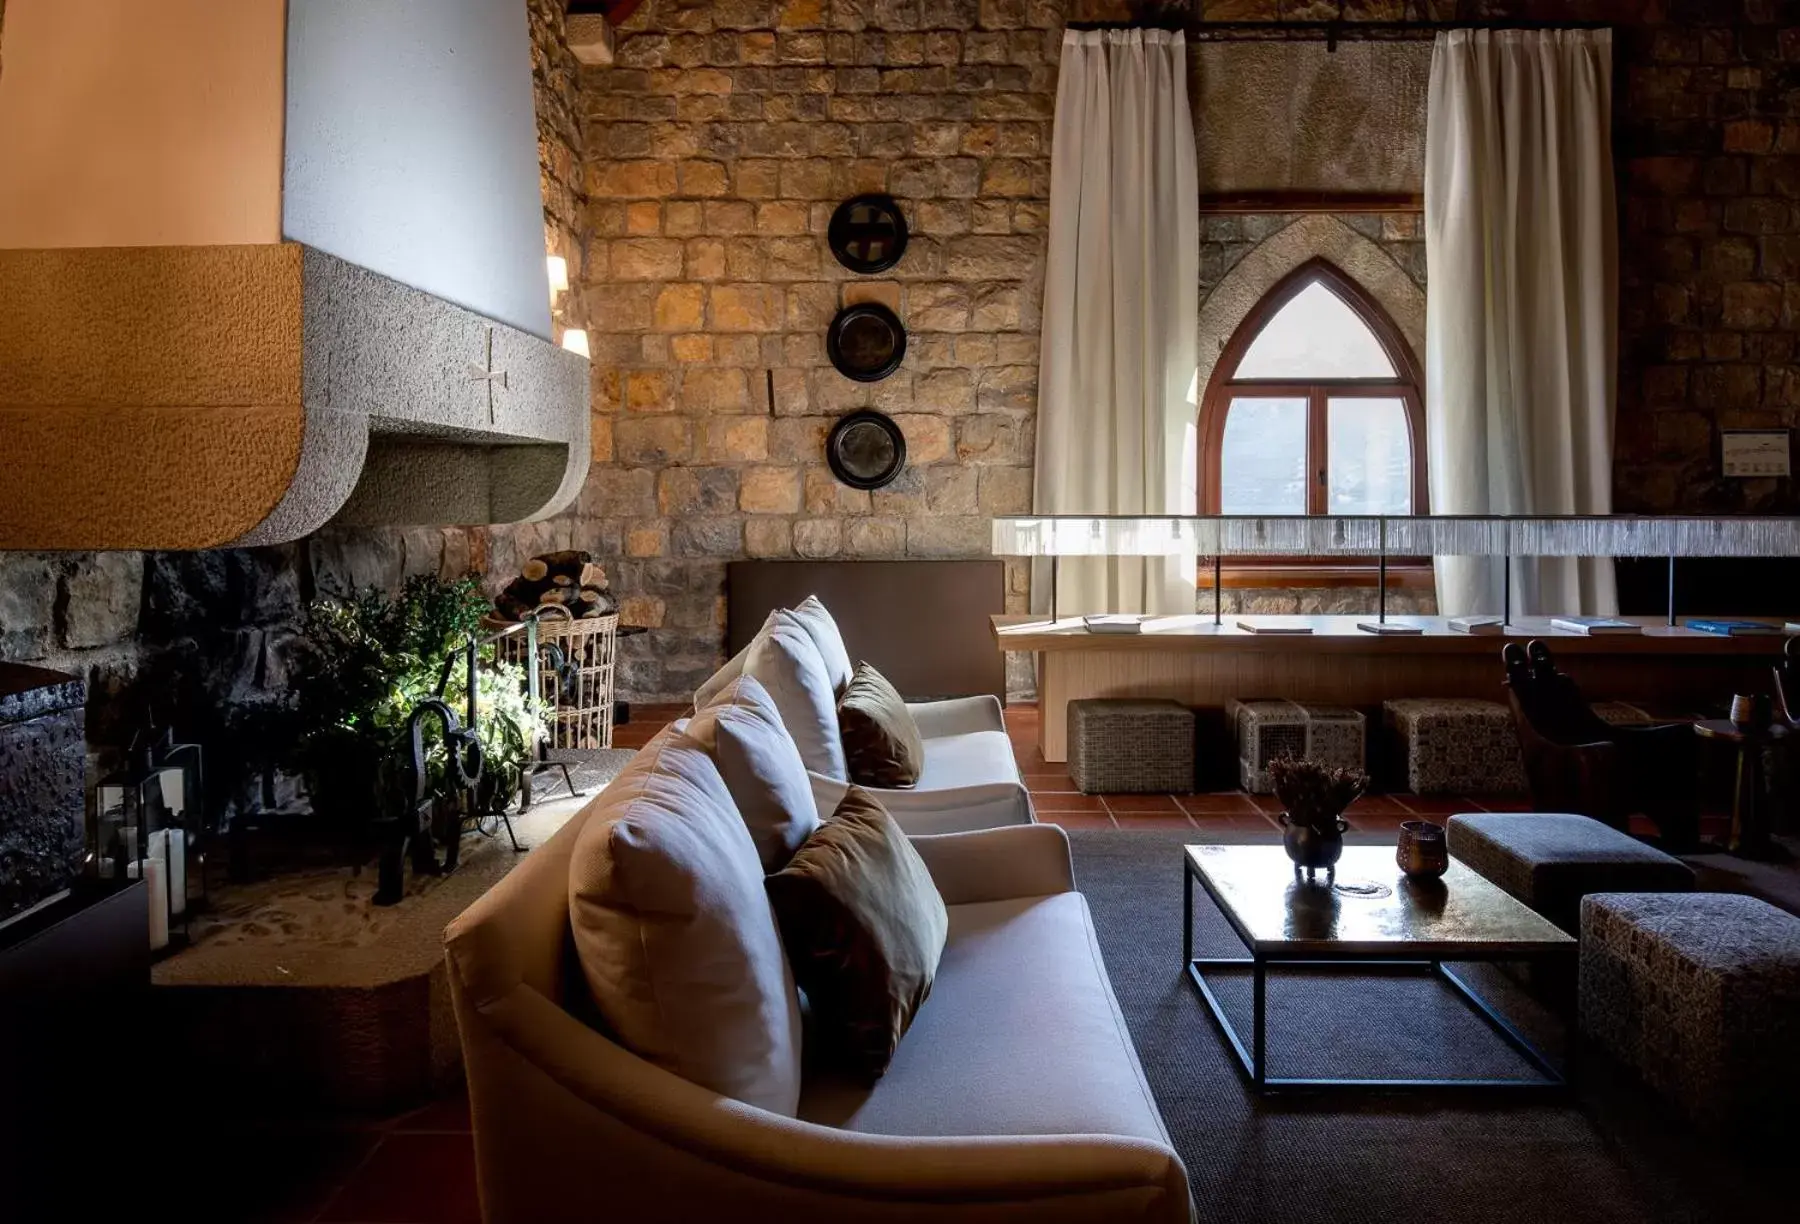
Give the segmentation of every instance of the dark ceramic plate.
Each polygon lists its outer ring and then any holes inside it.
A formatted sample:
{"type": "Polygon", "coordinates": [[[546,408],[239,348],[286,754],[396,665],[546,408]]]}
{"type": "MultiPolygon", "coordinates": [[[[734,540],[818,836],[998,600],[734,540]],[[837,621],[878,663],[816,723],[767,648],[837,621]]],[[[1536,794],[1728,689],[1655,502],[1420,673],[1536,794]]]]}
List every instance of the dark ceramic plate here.
{"type": "Polygon", "coordinates": [[[843,483],[856,489],[869,490],[882,488],[895,480],[904,467],[906,456],[905,439],[898,425],[887,415],[871,410],[864,410],[846,416],[838,421],[829,434],[826,447],[828,463],[833,473],[843,483]]]}
{"type": "Polygon", "coordinates": [[[845,307],[834,319],[827,333],[827,354],[836,369],[847,377],[858,381],[871,382],[882,380],[896,371],[903,360],[906,348],[906,332],[899,319],[885,305],[870,302],[845,307]]]}

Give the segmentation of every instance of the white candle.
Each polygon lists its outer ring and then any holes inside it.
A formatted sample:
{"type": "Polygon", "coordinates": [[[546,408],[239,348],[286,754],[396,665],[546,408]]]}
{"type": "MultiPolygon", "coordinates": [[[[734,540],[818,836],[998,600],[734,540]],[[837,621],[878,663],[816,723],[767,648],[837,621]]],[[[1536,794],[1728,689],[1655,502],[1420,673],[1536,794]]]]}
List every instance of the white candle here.
{"type": "Polygon", "coordinates": [[[186,870],[187,842],[185,830],[176,828],[166,831],[166,860],[168,867],[168,888],[170,903],[170,912],[174,915],[181,915],[185,913],[187,894],[186,870]]]}
{"type": "Polygon", "coordinates": [[[163,860],[152,858],[144,860],[143,865],[148,894],[150,946],[153,951],[165,948],[169,942],[168,899],[163,860]]]}

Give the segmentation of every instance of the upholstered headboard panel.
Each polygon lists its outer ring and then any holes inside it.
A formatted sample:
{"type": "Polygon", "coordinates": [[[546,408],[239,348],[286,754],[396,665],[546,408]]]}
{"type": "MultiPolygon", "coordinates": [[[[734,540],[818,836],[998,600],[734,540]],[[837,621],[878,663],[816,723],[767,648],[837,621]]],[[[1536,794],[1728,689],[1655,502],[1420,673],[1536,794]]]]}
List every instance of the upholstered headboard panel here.
{"type": "Polygon", "coordinates": [[[852,660],[866,660],[888,677],[909,700],[990,693],[1005,700],[1004,655],[995,648],[989,617],[1004,612],[1004,563],[985,560],[825,561],[738,561],[727,566],[728,651],[735,654],[753,637],[773,608],[792,606],[809,594],[817,594],[838,622],[852,660]]]}

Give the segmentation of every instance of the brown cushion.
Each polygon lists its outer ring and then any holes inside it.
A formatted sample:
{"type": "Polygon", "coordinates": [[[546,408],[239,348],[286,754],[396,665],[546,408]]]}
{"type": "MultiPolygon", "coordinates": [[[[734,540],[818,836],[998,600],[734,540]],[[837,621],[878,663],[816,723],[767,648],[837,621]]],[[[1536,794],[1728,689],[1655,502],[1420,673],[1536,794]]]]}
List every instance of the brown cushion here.
{"type": "Polygon", "coordinates": [[[928,995],[945,943],[948,924],[947,911],[922,859],[877,799],[867,791],[852,785],[831,818],[814,831],[787,866],[766,881],[790,964],[810,1004],[814,1027],[807,1034],[809,1061],[814,1054],[846,1073],[873,1081],[883,1074],[910,1022],[928,995]]]}
{"type": "Polygon", "coordinates": [[[838,722],[851,783],[887,789],[915,786],[923,767],[924,749],[916,722],[892,684],[868,663],[859,663],[837,706],[838,722]]]}

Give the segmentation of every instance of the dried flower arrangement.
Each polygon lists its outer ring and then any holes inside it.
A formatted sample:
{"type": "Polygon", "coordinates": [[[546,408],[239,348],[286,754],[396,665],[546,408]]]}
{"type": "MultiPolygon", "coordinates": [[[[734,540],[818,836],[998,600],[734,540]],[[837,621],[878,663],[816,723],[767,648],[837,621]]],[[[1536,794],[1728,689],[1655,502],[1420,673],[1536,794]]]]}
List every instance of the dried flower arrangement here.
{"type": "Polygon", "coordinates": [[[1335,835],[1340,832],[1340,817],[1344,810],[1366,790],[1369,779],[1362,770],[1328,765],[1312,760],[1279,757],[1269,761],[1267,768],[1277,797],[1283,803],[1291,823],[1307,826],[1322,834],[1335,835]]]}

